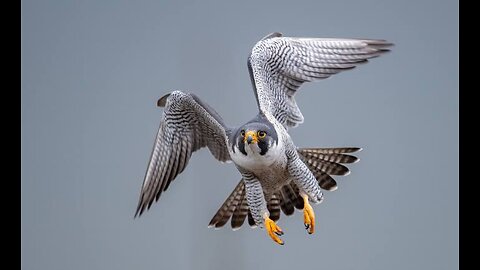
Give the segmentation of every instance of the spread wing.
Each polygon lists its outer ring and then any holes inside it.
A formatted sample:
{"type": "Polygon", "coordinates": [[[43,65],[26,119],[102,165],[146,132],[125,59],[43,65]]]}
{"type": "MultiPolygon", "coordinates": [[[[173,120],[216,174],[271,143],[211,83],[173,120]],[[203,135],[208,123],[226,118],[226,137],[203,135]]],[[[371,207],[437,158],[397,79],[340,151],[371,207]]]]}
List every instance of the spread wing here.
{"type": "Polygon", "coordinates": [[[167,189],[169,185],[185,168],[193,152],[201,148],[207,146],[216,159],[223,162],[230,160],[226,140],[229,129],[224,123],[221,117],[210,107],[193,94],[187,94],[179,91],[175,91],[159,99],[158,106],[165,107],[142,187],[138,205],[135,216],[142,214],[145,209],[149,209],[152,203],[160,198],[161,193],[167,189]]]}
{"type": "Polygon", "coordinates": [[[340,39],[318,38],[300,38],[284,37],[279,33],[272,33],[261,40],[254,46],[248,60],[248,66],[252,83],[256,96],[258,105],[261,112],[272,115],[287,128],[294,127],[303,122],[304,118],[294,99],[294,95],[303,83],[327,78],[336,73],[354,68],[358,64],[367,62],[370,58],[376,57],[388,51],[387,47],[394,45],[383,40],[365,39],[340,39]]]}

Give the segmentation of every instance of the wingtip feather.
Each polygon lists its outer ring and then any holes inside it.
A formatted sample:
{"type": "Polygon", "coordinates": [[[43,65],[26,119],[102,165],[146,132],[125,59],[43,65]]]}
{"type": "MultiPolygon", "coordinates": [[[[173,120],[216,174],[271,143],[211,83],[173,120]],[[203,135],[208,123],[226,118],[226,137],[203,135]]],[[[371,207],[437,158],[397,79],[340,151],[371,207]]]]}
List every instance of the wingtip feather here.
{"type": "Polygon", "coordinates": [[[159,99],[158,98],[157,105],[159,107],[165,107],[168,97],[172,94],[171,93],[167,93],[169,94],[166,94],[159,99]]]}
{"type": "Polygon", "coordinates": [[[329,191],[335,191],[339,188],[338,187],[337,185],[336,185],[331,188],[327,190],[329,191]]]}
{"type": "Polygon", "coordinates": [[[263,37],[261,40],[264,40],[277,37],[282,37],[283,35],[282,33],[278,32],[275,32],[271,33],[263,37]]]}

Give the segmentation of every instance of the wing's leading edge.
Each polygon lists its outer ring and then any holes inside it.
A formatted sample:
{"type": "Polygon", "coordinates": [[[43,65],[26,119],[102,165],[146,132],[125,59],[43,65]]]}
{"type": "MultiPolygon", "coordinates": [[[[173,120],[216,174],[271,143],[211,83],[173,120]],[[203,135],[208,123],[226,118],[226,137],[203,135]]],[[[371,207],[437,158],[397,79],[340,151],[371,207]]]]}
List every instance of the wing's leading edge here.
{"type": "Polygon", "coordinates": [[[254,46],[248,60],[248,66],[252,83],[260,112],[273,115],[285,128],[294,127],[303,122],[304,118],[294,99],[294,95],[303,83],[327,78],[342,71],[351,69],[371,58],[377,57],[388,51],[388,47],[394,45],[384,40],[368,39],[343,39],[321,38],[304,38],[282,37],[280,33],[275,32],[265,37],[254,46]]]}
{"type": "Polygon", "coordinates": [[[143,214],[144,210],[149,208],[154,201],[158,200],[162,192],[166,190],[170,184],[186,167],[193,152],[203,147],[208,147],[210,151],[218,161],[229,161],[230,157],[226,143],[226,135],[229,129],[224,123],[221,117],[209,106],[193,94],[187,94],[179,91],[175,91],[164,96],[158,100],[157,105],[161,107],[165,107],[142,187],[138,205],[135,216],[143,214]]]}

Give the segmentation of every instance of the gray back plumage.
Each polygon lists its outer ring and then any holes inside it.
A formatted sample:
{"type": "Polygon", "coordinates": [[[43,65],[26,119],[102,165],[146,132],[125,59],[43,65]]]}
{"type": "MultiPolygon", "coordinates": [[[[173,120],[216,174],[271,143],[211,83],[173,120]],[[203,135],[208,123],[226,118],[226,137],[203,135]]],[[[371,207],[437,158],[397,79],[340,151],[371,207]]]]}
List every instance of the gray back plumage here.
{"type": "Polygon", "coordinates": [[[361,63],[365,63],[369,59],[378,56],[387,51],[391,44],[383,40],[359,39],[298,38],[282,37],[280,33],[272,33],[261,40],[254,46],[248,60],[248,66],[252,83],[260,111],[266,114],[270,114],[286,128],[294,127],[303,122],[304,118],[294,98],[295,93],[303,83],[327,78],[334,74],[350,69],[361,63]]]}

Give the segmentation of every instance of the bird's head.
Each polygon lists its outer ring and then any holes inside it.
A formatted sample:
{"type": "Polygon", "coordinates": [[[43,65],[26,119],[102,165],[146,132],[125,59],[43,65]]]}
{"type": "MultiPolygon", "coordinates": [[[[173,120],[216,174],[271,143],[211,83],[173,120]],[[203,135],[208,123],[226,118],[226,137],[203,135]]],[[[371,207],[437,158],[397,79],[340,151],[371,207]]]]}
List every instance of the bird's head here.
{"type": "Polygon", "coordinates": [[[275,129],[271,123],[265,122],[251,122],[244,125],[237,130],[235,136],[235,145],[238,150],[245,155],[248,155],[248,153],[255,153],[259,154],[263,156],[272,148],[278,146],[278,137],[275,129]]]}

